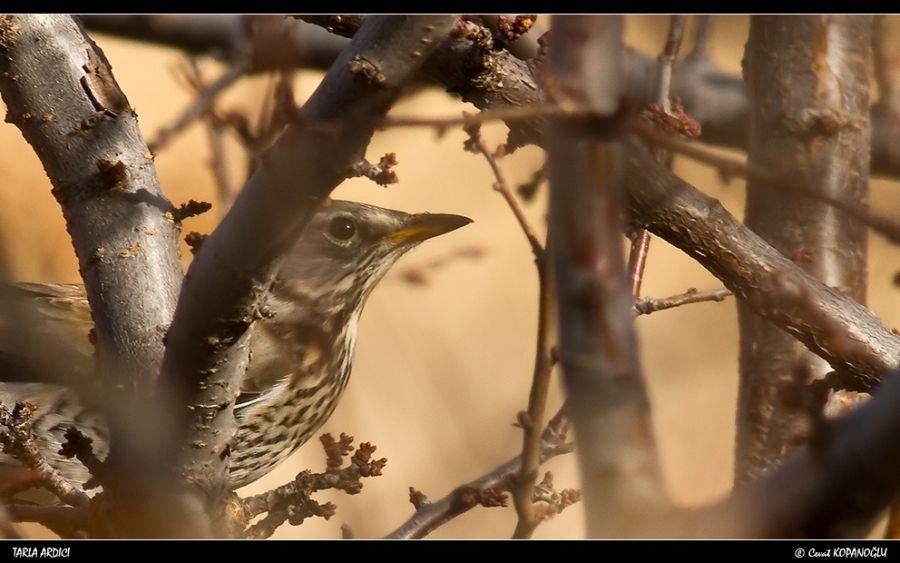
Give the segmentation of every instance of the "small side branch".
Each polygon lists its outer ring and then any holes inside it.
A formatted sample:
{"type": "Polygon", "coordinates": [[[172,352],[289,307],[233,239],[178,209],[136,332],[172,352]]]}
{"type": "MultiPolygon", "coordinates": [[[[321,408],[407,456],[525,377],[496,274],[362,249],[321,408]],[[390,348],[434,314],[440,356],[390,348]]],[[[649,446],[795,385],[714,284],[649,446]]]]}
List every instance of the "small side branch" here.
{"type": "Polygon", "coordinates": [[[197,119],[209,112],[217,97],[246,73],[250,67],[250,56],[237,57],[220,77],[200,90],[197,96],[191,103],[174,121],[171,125],[165,127],[158,132],[155,138],[148,143],[150,150],[155,153],[163,149],[178,135],[197,119]]]}
{"type": "Polygon", "coordinates": [[[506,179],[499,161],[503,146],[492,154],[481,135],[479,127],[465,128],[469,136],[466,148],[483,156],[493,171],[496,180],[494,187],[504,198],[531,246],[537,270],[539,286],[538,303],[538,322],[535,359],[527,412],[520,414],[520,420],[523,431],[522,464],[512,488],[513,498],[519,520],[512,538],[522,539],[531,537],[541,519],[535,510],[532,497],[540,465],[540,430],[543,426],[553,364],[551,353],[550,331],[552,320],[552,292],[549,285],[544,248],[526,217],[522,207],[506,179]]]}
{"type": "MultiPolygon", "coordinates": [[[[497,499],[498,492],[509,490],[510,479],[521,471],[523,457],[517,456],[475,480],[460,486],[438,501],[430,502],[418,491],[411,487],[410,500],[417,509],[412,517],[391,533],[384,537],[387,539],[416,539],[424,537],[440,526],[479,505],[484,505],[486,499],[497,499]]],[[[542,462],[559,455],[573,451],[573,445],[567,442],[569,422],[566,408],[564,405],[548,423],[541,436],[540,449],[542,462]]]]}
{"type": "Polygon", "coordinates": [[[337,441],[328,433],[320,438],[327,456],[327,470],[322,473],[300,472],[293,481],[270,491],[243,499],[232,499],[232,513],[239,527],[246,527],[240,536],[252,539],[269,538],[285,520],[292,525],[300,525],[308,517],[321,517],[327,520],[335,514],[336,506],[330,502],[322,504],[311,498],[312,493],[328,489],[341,490],[351,495],[358,494],[363,488],[362,478],[380,476],[387,462],[387,458],[371,459],[376,447],[367,442],[360,444],[354,451],[352,437],[342,433],[337,441]],[[264,518],[251,526],[246,526],[252,519],[266,513],[264,518]],[[349,455],[349,463],[344,465],[345,460],[349,455]]]}
{"type": "Polygon", "coordinates": [[[719,289],[715,290],[701,291],[692,288],[683,293],[663,298],[654,298],[648,297],[637,299],[633,306],[635,316],[648,315],[655,312],[673,308],[689,304],[705,302],[721,302],[726,298],[733,295],[731,291],[727,289],[719,289]]]}

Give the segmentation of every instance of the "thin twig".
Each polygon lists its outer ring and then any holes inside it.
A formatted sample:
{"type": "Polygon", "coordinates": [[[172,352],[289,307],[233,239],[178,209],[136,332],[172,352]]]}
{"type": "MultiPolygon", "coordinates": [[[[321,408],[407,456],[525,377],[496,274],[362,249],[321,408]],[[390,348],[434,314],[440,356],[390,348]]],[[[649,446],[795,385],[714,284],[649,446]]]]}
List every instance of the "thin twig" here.
{"type": "Polygon", "coordinates": [[[536,262],[541,273],[540,267],[544,260],[544,248],[537,236],[536,232],[529,222],[521,205],[506,180],[499,162],[499,156],[490,151],[477,129],[467,128],[473,146],[479,154],[483,155],[490,166],[496,180],[493,188],[500,193],[513,213],[521,229],[527,238],[536,262]]]}
{"type": "Polygon", "coordinates": [[[896,244],[900,243],[900,225],[888,218],[873,214],[865,207],[857,203],[843,200],[808,188],[798,179],[793,179],[789,176],[780,176],[733,159],[719,155],[694,143],[660,131],[639,119],[628,120],[625,128],[653,144],[686,156],[698,162],[715,167],[724,178],[739,177],[754,180],[767,187],[780,189],[830,205],[842,211],[852,218],[864,223],[889,241],[896,244]]]}
{"type": "Polygon", "coordinates": [[[646,315],[659,311],[673,308],[688,304],[713,301],[720,302],[726,298],[733,295],[731,291],[727,289],[719,289],[715,290],[701,291],[691,288],[684,293],[662,298],[655,298],[647,297],[635,300],[633,307],[635,316],[646,315]]]}
{"type": "Polygon", "coordinates": [[[540,117],[567,116],[574,113],[550,104],[541,103],[512,107],[506,107],[483,110],[475,114],[465,113],[461,116],[424,118],[415,116],[390,116],[380,119],[377,123],[377,128],[382,129],[404,127],[432,127],[437,128],[439,132],[443,129],[457,125],[471,127],[494,121],[525,121],[540,117]]]}
{"type": "MultiPolygon", "coordinates": [[[[386,536],[386,539],[415,539],[424,537],[440,526],[479,505],[480,494],[486,491],[508,490],[510,483],[510,478],[519,473],[522,465],[522,456],[517,456],[473,481],[458,487],[440,500],[432,502],[420,502],[413,516],[393,532],[386,536]]],[[[548,423],[541,437],[541,462],[572,451],[574,446],[566,441],[569,423],[567,408],[565,404],[548,423]]]]}
{"type": "MultiPolygon", "coordinates": [[[[206,125],[211,154],[210,167],[217,187],[222,213],[226,212],[236,198],[239,188],[235,183],[228,166],[228,160],[224,140],[224,134],[228,125],[220,115],[213,100],[209,105],[203,117],[206,125]]],[[[198,96],[208,88],[203,78],[202,72],[195,57],[189,57],[188,62],[189,70],[183,75],[189,85],[198,96]]]]}
{"type": "Polygon", "coordinates": [[[658,83],[657,102],[662,108],[664,112],[671,113],[671,104],[670,97],[672,73],[673,67],[681,44],[686,20],[686,16],[682,15],[672,15],[670,18],[670,25],[666,42],[664,47],[658,58],[659,62],[658,69],[658,83]]]}
{"type": "Polygon", "coordinates": [[[161,150],[176,136],[184,130],[195,120],[208,112],[218,95],[245,74],[250,67],[250,59],[246,55],[236,59],[220,77],[206,87],[179,116],[172,125],[165,127],[158,132],[155,138],[147,144],[152,152],[157,152],[161,150]]]}
{"type": "Polygon", "coordinates": [[[631,246],[628,261],[628,269],[629,281],[632,294],[635,299],[639,298],[651,237],[649,231],[643,228],[639,228],[632,233],[631,237],[631,246]]]}
{"type": "Polygon", "coordinates": [[[712,15],[698,15],[693,17],[695,22],[694,39],[694,43],[691,51],[687,58],[696,58],[698,59],[707,58],[709,53],[709,39],[711,32],[712,15]]]}
{"type": "Polygon", "coordinates": [[[401,269],[395,269],[395,273],[388,275],[388,279],[398,279],[410,284],[417,285],[426,285],[429,281],[430,273],[446,266],[461,259],[473,260],[477,260],[485,255],[486,249],[480,246],[474,245],[467,245],[452,250],[429,261],[401,269]]]}
{"type": "MultiPolygon", "coordinates": [[[[658,79],[657,104],[662,112],[667,115],[672,114],[671,93],[671,81],[673,68],[682,40],[686,16],[672,15],[666,42],[658,58],[658,79]]],[[[632,295],[635,299],[639,297],[651,239],[650,233],[646,229],[638,228],[631,237],[631,247],[628,262],[628,274],[632,295]]],[[[670,154],[666,151],[660,148],[656,154],[657,159],[663,163],[670,162],[670,154]]]]}
{"type": "Polygon", "coordinates": [[[521,419],[523,431],[522,465],[512,488],[512,495],[518,518],[517,524],[513,535],[513,539],[526,539],[531,537],[540,520],[535,510],[532,498],[535,484],[539,475],[541,432],[543,424],[553,365],[549,333],[551,324],[552,294],[549,288],[544,247],[540,242],[504,175],[499,161],[501,152],[491,153],[477,127],[466,129],[470,137],[468,144],[484,157],[490,166],[496,179],[494,189],[501,193],[517,220],[531,247],[535,260],[539,282],[538,319],[535,359],[527,412],[521,419]]]}
{"type": "Polygon", "coordinates": [[[76,507],[85,506],[89,503],[90,497],[82,491],[67,481],[60,473],[50,466],[39,449],[32,434],[30,420],[35,408],[31,403],[19,402],[12,410],[0,403],[0,424],[5,430],[0,433],[0,444],[5,452],[36,472],[43,486],[63,502],[76,507]]]}

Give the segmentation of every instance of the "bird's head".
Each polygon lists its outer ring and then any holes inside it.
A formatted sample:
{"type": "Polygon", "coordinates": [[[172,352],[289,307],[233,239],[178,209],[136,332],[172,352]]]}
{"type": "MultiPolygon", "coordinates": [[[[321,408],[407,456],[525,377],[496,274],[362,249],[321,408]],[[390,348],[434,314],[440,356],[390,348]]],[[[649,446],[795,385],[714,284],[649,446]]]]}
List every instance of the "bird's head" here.
{"type": "Polygon", "coordinates": [[[394,263],[405,253],[427,239],[452,231],[472,222],[468,217],[449,214],[412,214],[353,202],[330,200],[324,204],[309,224],[279,273],[279,281],[288,291],[301,293],[312,299],[322,299],[334,304],[359,306],[394,263]]]}

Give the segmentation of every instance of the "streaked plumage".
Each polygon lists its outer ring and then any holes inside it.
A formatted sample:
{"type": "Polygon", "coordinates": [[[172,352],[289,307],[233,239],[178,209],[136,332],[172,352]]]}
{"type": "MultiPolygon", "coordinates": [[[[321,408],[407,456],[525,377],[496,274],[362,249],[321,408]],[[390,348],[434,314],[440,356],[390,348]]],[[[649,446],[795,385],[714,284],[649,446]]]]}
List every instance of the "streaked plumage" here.
{"type": "MultiPolygon", "coordinates": [[[[308,440],[332,414],[348,381],[360,314],[372,289],[400,256],[423,240],[456,229],[471,221],[456,215],[409,214],[351,202],[332,201],[315,216],[280,271],[270,293],[268,305],[275,315],[255,323],[251,336],[251,357],[235,410],[239,428],[231,449],[230,474],[232,488],[243,486],[263,476],[308,440]]],[[[40,320],[41,342],[56,342],[78,378],[90,374],[92,352],[87,336],[92,324],[82,287],[74,285],[22,284],[14,289],[15,299],[24,303],[40,320]]],[[[0,400],[7,404],[23,399],[38,404],[33,427],[52,461],[74,480],[82,482],[88,477],[78,462],[63,458],[54,452],[71,420],[94,438],[101,454],[105,455],[106,430],[100,418],[83,408],[72,392],[58,386],[32,383],[0,383],[0,400]]],[[[0,370],[28,363],[7,361],[23,351],[4,347],[14,340],[0,323],[0,370]]]]}

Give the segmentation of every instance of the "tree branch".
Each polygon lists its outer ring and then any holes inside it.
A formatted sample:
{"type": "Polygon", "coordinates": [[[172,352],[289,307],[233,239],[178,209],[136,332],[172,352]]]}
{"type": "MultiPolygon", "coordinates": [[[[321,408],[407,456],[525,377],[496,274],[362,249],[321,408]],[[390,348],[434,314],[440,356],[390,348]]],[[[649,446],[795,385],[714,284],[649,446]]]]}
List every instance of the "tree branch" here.
{"type": "MultiPolygon", "coordinates": [[[[478,62],[484,54],[471,40],[456,38],[448,42],[425,68],[425,73],[480,108],[499,105],[524,105],[541,96],[531,76],[530,64],[507,52],[489,53],[489,64],[481,66],[478,62]],[[501,88],[484,88],[489,84],[502,84],[501,88]]],[[[703,48],[674,66],[672,94],[683,102],[687,112],[699,120],[703,130],[703,141],[710,144],[746,149],[749,106],[742,78],[719,69],[707,56],[703,48]]],[[[241,16],[194,16],[187,18],[176,16],[82,16],[89,28],[129,38],[155,42],[193,52],[233,53],[240,42],[241,16]]],[[[282,64],[294,59],[293,64],[322,69],[327,68],[340,51],[342,39],[312,25],[299,24],[280,44],[280,51],[289,54],[292,58],[276,61],[282,64]]],[[[881,103],[872,108],[872,149],[871,174],[900,178],[900,125],[881,103]]],[[[626,48],[625,64],[628,93],[640,103],[653,102],[657,88],[656,60],[626,48]]],[[[509,145],[511,149],[540,141],[540,132],[535,128],[541,123],[537,120],[526,127],[513,127],[509,145]]],[[[343,35],[352,36],[360,19],[343,27],[343,35]]],[[[273,41],[277,34],[261,34],[273,41]]],[[[259,70],[272,70],[260,63],[259,70]]]]}
{"type": "Polygon", "coordinates": [[[655,312],[669,309],[689,304],[714,301],[721,302],[727,297],[732,295],[732,291],[725,289],[721,289],[705,291],[699,291],[692,288],[684,293],[663,298],[655,298],[647,297],[636,299],[633,307],[636,316],[653,314],[655,312]]]}
{"type": "MultiPolygon", "coordinates": [[[[651,163],[646,149],[633,140],[626,142],[625,177],[636,225],[649,225],[651,231],[692,256],[726,284],[741,299],[747,300],[757,313],[794,335],[835,366],[861,377],[864,386],[874,384],[885,370],[893,368],[900,357],[900,338],[885,327],[871,311],[807,276],[792,262],[783,257],[724,210],[718,202],[706,196],[657,163],[651,163]],[[852,346],[853,353],[869,358],[859,365],[851,358],[841,359],[841,354],[851,350],[820,339],[831,332],[861,339],[852,346]],[[789,280],[793,287],[805,288],[810,283],[810,300],[826,299],[822,305],[775,291],[779,279],[789,280]],[[802,312],[777,312],[786,301],[802,303],[802,312]],[[714,230],[706,221],[710,214],[724,222],[714,230]],[[755,283],[761,279],[769,280],[769,290],[761,290],[755,283]],[[667,225],[669,215],[682,224],[677,227],[667,225]],[[843,327],[836,331],[825,327],[843,327]]],[[[443,49],[434,59],[448,65],[446,76],[436,74],[449,88],[465,93],[464,99],[489,112],[450,120],[417,120],[416,126],[427,122],[444,127],[459,123],[470,125],[494,119],[509,119],[512,133],[524,140],[540,141],[539,125],[544,118],[563,114],[559,108],[543,102],[530,70],[517,59],[496,53],[484,57],[483,62],[513,84],[509,93],[502,88],[487,88],[478,74],[466,77],[462,61],[450,68],[450,60],[443,60],[443,49]]],[[[712,155],[695,144],[658,131],[638,121],[631,121],[628,126],[645,138],[664,144],[666,148],[711,162],[712,155]]],[[[852,203],[817,195],[818,200],[825,201],[891,237],[892,225],[878,223],[878,219],[852,203]]],[[[787,190],[788,183],[730,160],[714,162],[718,166],[737,164],[743,168],[727,168],[726,173],[757,177],[787,190]]],[[[447,43],[462,52],[467,52],[458,39],[447,43]]]]}
{"type": "MultiPolygon", "coordinates": [[[[549,126],[548,154],[551,183],[549,237],[557,291],[560,359],[577,439],[587,516],[588,537],[631,537],[640,530],[643,518],[665,502],[650,419],[649,404],[638,360],[631,313],[632,300],[621,245],[621,178],[615,144],[594,142],[578,128],[561,121],[549,126]]],[[[554,16],[549,63],[552,67],[551,92],[559,106],[589,107],[599,119],[616,114],[621,94],[622,17],[607,16],[554,16]]]]}
{"type": "MultiPolygon", "coordinates": [[[[752,16],[750,37],[745,58],[745,75],[752,107],[748,167],[793,180],[813,193],[812,199],[779,189],[764,190],[756,178],[748,182],[745,224],[805,272],[861,304],[866,304],[866,225],[822,202],[816,201],[815,195],[856,203],[863,211],[868,198],[869,140],[868,107],[872,18],[855,16],[752,16]],[[790,81],[790,89],[777,88],[790,81]]],[[[803,399],[808,383],[825,377],[832,367],[808,351],[797,347],[794,338],[770,324],[749,307],[739,303],[740,349],[740,379],[737,423],[736,482],[756,479],[816,431],[814,422],[824,404],[812,406],[803,399]]]]}
{"type": "MultiPolygon", "coordinates": [[[[508,490],[511,478],[521,471],[522,459],[520,455],[493,469],[481,477],[464,485],[459,486],[446,496],[436,502],[427,502],[411,489],[411,499],[416,507],[416,511],[411,518],[384,538],[388,539],[416,539],[424,537],[440,526],[480,504],[485,492],[493,492],[495,497],[497,492],[508,490]]],[[[566,442],[568,427],[568,418],[566,406],[562,407],[548,423],[541,436],[540,446],[541,463],[553,457],[573,451],[572,445],[566,442]]]]}
{"type": "Polygon", "coordinates": [[[366,124],[387,111],[410,74],[416,70],[452,28],[455,18],[448,16],[370,17],[277,142],[262,157],[262,163],[216,230],[206,240],[191,265],[168,336],[162,376],[176,404],[190,405],[184,412],[186,433],[177,441],[181,454],[181,474],[204,490],[210,499],[223,499],[227,491],[225,448],[234,430],[233,405],[248,358],[248,329],[259,316],[262,299],[277,268],[325,197],[345,178],[347,169],[361,157],[374,129],[366,124]]]}
{"type": "Polygon", "coordinates": [[[61,206],[84,280],[94,322],[99,372],[105,384],[104,406],[111,426],[111,451],[108,460],[117,470],[105,489],[110,498],[128,500],[112,503],[114,514],[109,523],[121,536],[202,534],[202,517],[180,519],[178,509],[164,501],[172,487],[159,485],[163,462],[158,447],[164,436],[162,420],[146,398],[155,386],[164,352],[163,337],[172,316],[182,275],[178,255],[178,224],[173,218],[173,208],[163,194],[147,147],[141,137],[133,111],[114,79],[104,55],[71,17],[50,15],[0,16],[0,90],[8,109],[8,120],[17,125],[40,159],[53,186],[53,193],[61,206]],[[160,513],[154,508],[166,504],[166,519],[154,519],[160,513]]]}
{"type": "Polygon", "coordinates": [[[529,539],[541,520],[534,506],[532,498],[539,472],[541,436],[540,430],[543,426],[553,363],[551,356],[550,330],[552,322],[552,292],[549,286],[545,250],[525,215],[524,211],[505,178],[497,156],[489,150],[476,126],[468,129],[469,139],[466,143],[467,147],[483,156],[493,171],[496,181],[494,188],[503,196],[529,243],[534,257],[538,278],[538,317],[534,367],[527,411],[522,418],[523,439],[521,468],[512,487],[512,495],[518,518],[517,524],[513,534],[514,539],[529,539]]]}
{"type": "Polygon", "coordinates": [[[725,286],[760,315],[804,343],[810,350],[827,360],[835,369],[846,374],[864,388],[874,386],[886,372],[896,368],[900,359],[900,337],[886,328],[872,311],[812,277],[744,226],[715,200],[695,189],[653,159],[645,147],[631,138],[622,152],[627,188],[631,196],[631,208],[635,220],[692,257],[723,282],[725,286]]]}

